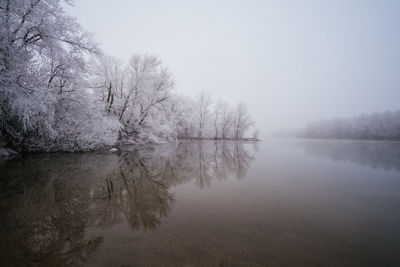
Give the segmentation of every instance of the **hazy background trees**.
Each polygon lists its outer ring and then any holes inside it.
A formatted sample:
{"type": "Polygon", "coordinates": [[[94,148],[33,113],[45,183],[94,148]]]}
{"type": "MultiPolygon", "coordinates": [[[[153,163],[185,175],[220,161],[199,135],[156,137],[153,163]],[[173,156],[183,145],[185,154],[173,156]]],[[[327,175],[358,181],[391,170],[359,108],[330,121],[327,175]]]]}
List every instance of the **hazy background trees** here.
{"type": "Polygon", "coordinates": [[[379,112],[368,114],[364,114],[351,118],[340,118],[329,120],[322,120],[308,124],[304,130],[299,135],[303,137],[312,138],[324,138],[347,139],[400,139],[400,111],[387,111],[385,112],[379,112]]]}
{"type": "Polygon", "coordinates": [[[243,138],[243,137],[245,133],[254,123],[251,119],[246,106],[242,103],[238,103],[236,107],[234,114],[233,128],[234,130],[234,138],[237,139],[243,138]]]}
{"type": "Polygon", "coordinates": [[[198,125],[198,133],[197,137],[199,138],[203,138],[205,133],[204,133],[208,125],[210,117],[210,106],[212,102],[210,94],[206,94],[204,91],[200,91],[202,92],[196,97],[196,107],[197,113],[198,119],[197,117],[198,125]]]}

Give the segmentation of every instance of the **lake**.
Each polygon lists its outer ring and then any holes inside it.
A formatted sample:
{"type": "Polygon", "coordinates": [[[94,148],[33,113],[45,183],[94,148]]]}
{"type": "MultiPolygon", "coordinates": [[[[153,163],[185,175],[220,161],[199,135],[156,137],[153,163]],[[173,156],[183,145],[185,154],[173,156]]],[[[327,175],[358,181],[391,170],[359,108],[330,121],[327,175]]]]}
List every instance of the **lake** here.
{"type": "Polygon", "coordinates": [[[200,141],[158,145],[151,148],[127,147],[117,153],[61,153],[26,155],[0,164],[1,183],[0,194],[0,266],[7,266],[213,266],[400,266],[400,142],[272,139],[260,142],[200,141]]]}

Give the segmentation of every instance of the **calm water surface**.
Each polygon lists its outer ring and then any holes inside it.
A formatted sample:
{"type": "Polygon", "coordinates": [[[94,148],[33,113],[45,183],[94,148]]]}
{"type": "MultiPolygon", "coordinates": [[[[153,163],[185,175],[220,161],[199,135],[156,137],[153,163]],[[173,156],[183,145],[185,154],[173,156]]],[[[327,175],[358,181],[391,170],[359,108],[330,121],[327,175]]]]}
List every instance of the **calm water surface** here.
{"type": "Polygon", "coordinates": [[[152,149],[125,149],[121,153],[45,154],[20,157],[0,165],[0,266],[213,266],[400,266],[400,142],[292,140],[269,140],[256,143],[226,142],[188,142],[156,146],[152,149]]]}

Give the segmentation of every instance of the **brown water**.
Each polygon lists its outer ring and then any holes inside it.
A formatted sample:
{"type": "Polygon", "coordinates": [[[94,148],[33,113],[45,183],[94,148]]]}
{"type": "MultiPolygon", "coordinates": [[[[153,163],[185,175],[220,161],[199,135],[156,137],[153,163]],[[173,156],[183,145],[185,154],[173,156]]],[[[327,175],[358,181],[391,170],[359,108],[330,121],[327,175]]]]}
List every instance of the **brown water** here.
{"type": "Polygon", "coordinates": [[[127,149],[121,153],[47,154],[20,157],[0,165],[0,266],[272,266],[400,266],[400,142],[289,140],[268,140],[256,143],[214,142],[187,142],[180,144],[159,145],[150,150],[127,149]]]}

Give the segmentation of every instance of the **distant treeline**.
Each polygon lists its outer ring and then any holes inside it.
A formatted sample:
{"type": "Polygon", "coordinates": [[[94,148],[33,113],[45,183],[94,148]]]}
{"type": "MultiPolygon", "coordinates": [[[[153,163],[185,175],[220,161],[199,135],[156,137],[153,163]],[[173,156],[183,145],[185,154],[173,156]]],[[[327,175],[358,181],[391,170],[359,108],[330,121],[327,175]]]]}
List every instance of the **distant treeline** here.
{"type": "Polygon", "coordinates": [[[310,123],[306,126],[304,130],[300,131],[298,135],[301,137],[312,138],[352,139],[388,140],[400,140],[400,110],[396,111],[377,112],[369,114],[364,114],[351,118],[340,118],[328,120],[323,120],[310,123]]]}

